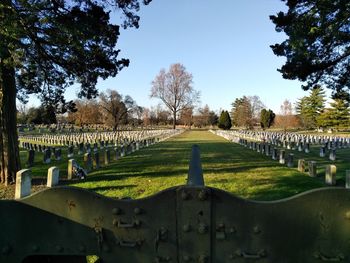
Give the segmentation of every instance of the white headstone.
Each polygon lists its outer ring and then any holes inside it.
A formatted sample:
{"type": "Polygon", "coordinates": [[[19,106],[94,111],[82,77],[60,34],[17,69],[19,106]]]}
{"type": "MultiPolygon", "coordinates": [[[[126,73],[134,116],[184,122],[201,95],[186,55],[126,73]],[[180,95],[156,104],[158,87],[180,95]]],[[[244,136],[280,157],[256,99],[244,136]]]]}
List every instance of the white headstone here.
{"type": "Polygon", "coordinates": [[[57,167],[51,167],[48,169],[47,186],[48,187],[52,187],[58,184],[59,182],[59,168],[57,167]]]}
{"type": "Polygon", "coordinates": [[[29,195],[31,194],[31,171],[28,169],[22,169],[16,173],[16,182],[15,195],[15,199],[19,199],[29,195]]]}

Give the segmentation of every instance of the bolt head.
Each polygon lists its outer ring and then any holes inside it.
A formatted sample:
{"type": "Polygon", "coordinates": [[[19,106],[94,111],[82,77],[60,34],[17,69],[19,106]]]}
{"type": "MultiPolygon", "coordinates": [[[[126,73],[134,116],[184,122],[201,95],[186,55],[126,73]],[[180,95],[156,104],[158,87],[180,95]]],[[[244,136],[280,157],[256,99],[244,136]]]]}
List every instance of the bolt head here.
{"type": "Polygon", "coordinates": [[[7,246],[2,247],[1,251],[3,255],[8,255],[9,254],[11,250],[10,246],[5,245],[7,246]]]}
{"type": "Polygon", "coordinates": [[[208,194],[207,190],[204,189],[200,191],[198,195],[199,200],[204,201],[207,199],[208,195],[208,194]]]}
{"type": "Polygon", "coordinates": [[[200,255],[198,259],[198,262],[201,263],[206,263],[207,262],[207,258],[209,258],[205,255],[200,255]]]}
{"type": "Polygon", "coordinates": [[[141,209],[137,207],[138,208],[134,208],[134,213],[137,215],[141,214],[142,210],[141,209]]]}
{"type": "Polygon", "coordinates": [[[254,232],[254,234],[258,234],[262,231],[261,230],[258,226],[255,226],[253,230],[254,232]]]}
{"type": "Polygon", "coordinates": [[[198,232],[201,234],[205,234],[207,231],[207,227],[204,223],[200,223],[202,224],[199,224],[198,228],[198,232]]]}
{"type": "Polygon", "coordinates": [[[112,211],[113,216],[114,215],[118,215],[121,214],[121,209],[119,208],[113,208],[112,211]]]}
{"type": "Polygon", "coordinates": [[[35,252],[39,251],[39,246],[37,245],[33,245],[32,247],[32,251],[35,252]]]}
{"type": "Polygon", "coordinates": [[[189,198],[189,194],[185,191],[184,190],[181,194],[181,198],[184,200],[188,200],[189,198]]]}
{"type": "Polygon", "coordinates": [[[110,250],[109,246],[105,244],[103,244],[102,248],[104,252],[109,252],[110,250]]]}
{"type": "Polygon", "coordinates": [[[80,245],[78,249],[79,249],[80,252],[85,252],[85,250],[86,250],[84,245],[80,245]]]}
{"type": "Polygon", "coordinates": [[[191,226],[189,224],[185,224],[183,227],[183,231],[185,232],[189,232],[191,230],[191,226]]]}
{"type": "Polygon", "coordinates": [[[185,262],[189,262],[191,260],[189,256],[188,255],[184,255],[183,258],[183,259],[185,262]]]}
{"type": "Polygon", "coordinates": [[[63,251],[63,247],[59,246],[61,245],[56,245],[55,249],[56,249],[57,252],[62,252],[63,251]]]}

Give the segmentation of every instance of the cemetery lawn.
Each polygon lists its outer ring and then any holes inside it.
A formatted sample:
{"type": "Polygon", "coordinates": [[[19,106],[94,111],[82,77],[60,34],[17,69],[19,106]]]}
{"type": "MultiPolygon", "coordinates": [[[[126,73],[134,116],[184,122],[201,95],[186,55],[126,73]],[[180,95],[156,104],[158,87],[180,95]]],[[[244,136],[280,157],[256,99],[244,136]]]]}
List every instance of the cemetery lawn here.
{"type": "MultiPolygon", "coordinates": [[[[85,181],[76,180],[70,181],[64,180],[67,173],[67,158],[57,163],[43,164],[41,152],[37,154],[35,166],[31,168],[33,177],[34,190],[45,189],[47,169],[52,166],[59,166],[61,183],[88,189],[103,195],[116,198],[142,198],[174,186],[186,184],[192,144],[198,144],[200,148],[202,165],[205,183],[208,186],[219,188],[244,198],[256,200],[276,200],[288,197],[315,188],[324,187],[324,173],[326,164],[331,164],[328,158],[319,158],[319,147],[311,147],[311,152],[307,154],[294,151],[294,158],[295,168],[289,168],[266,156],[234,143],[228,141],[207,131],[194,130],[185,132],[166,141],[139,150],[108,165],[104,165],[102,150],[100,155],[102,168],[90,172],[85,181]],[[297,172],[297,160],[302,158],[308,161],[313,160],[317,162],[318,178],[310,178],[307,173],[297,172]]],[[[334,163],[337,167],[337,184],[344,187],[345,170],[350,168],[350,149],[337,149],[337,159],[334,163]]],[[[4,194],[4,188],[0,188],[0,198],[8,198],[8,194],[4,194]]],[[[83,165],[82,156],[78,157],[76,152],[74,158],[83,165]]],[[[21,151],[22,163],[25,163],[26,153],[21,151]]],[[[62,150],[62,157],[67,156],[66,152],[62,150]]],[[[286,150],[286,154],[293,151],[286,150]]],[[[115,154],[111,154],[112,160],[115,154]]]]}

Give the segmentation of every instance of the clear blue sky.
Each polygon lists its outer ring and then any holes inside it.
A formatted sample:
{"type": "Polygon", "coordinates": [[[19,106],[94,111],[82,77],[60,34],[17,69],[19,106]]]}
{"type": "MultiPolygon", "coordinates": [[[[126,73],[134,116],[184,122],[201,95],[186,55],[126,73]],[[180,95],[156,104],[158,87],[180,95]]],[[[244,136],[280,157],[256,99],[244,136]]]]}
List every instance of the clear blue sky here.
{"type": "MultiPolygon", "coordinates": [[[[168,68],[171,63],[182,63],[193,76],[194,88],[201,92],[201,106],[208,104],[212,110],[231,109],[231,103],[237,98],[247,95],[258,95],[266,106],[278,113],[281,104],[286,98],[293,102],[308,93],[300,88],[300,82],[285,80],[277,70],[283,63],[284,58],[275,57],[269,45],[285,40],[285,34],[275,32],[273,23],[268,19],[270,15],[286,9],[285,5],[279,0],[169,0],[153,0],[149,6],[143,6],[140,13],[140,29],[133,29],[121,30],[118,46],[121,50],[121,57],[129,58],[131,62],[129,67],[124,69],[114,78],[98,82],[98,89],[102,91],[108,89],[115,89],[123,95],[129,95],[135,99],[138,105],[148,107],[159,104],[158,100],[149,98],[152,81],[161,68],[168,68]]],[[[75,98],[75,91],[71,89],[66,93],[69,100],[75,98]]],[[[118,14],[114,14],[114,20],[118,18],[118,14]]]]}

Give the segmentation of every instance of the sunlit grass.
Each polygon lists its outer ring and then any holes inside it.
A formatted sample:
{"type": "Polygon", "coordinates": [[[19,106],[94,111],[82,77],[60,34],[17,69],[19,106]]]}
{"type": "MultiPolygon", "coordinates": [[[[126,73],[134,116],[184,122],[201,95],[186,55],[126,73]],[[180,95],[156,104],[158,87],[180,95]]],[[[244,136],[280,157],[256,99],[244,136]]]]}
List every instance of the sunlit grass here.
{"type": "MultiPolygon", "coordinates": [[[[148,196],[168,188],[186,183],[192,144],[198,144],[200,148],[203,172],[206,185],[222,189],[244,198],[259,200],[275,200],[291,196],[311,189],[325,186],[324,181],[324,166],[331,163],[328,158],[319,158],[319,147],[312,147],[309,154],[293,151],[295,159],[295,168],[289,168],[268,157],[237,144],[232,143],[207,131],[188,131],[180,135],[172,138],[167,141],[144,148],[132,154],[113,162],[107,166],[103,166],[103,155],[101,151],[102,168],[91,172],[85,181],[71,181],[70,185],[86,188],[109,197],[122,198],[128,197],[133,198],[140,198],[148,196]],[[319,178],[311,178],[305,173],[298,172],[296,167],[298,158],[317,161],[319,178]]],[[[350,168],[350,149],[338,149],[337,154],[337,161],[333,162],[337,165],[337,178],[340,185],[344,185],[345,170],[350,168]]],[[[35,167],[31,168],[35,177],[45,177],[49,166],[57,165],[61,170],[61,178],[66,176],[67,159],[47,165],[42,164],[42,154],[37,154],[35,167]]],[[[82,165],[82,156],[76,157],[77,161],[82,165]]],[[[292,151],[287,150],[287,154],[292,151]]],[[[64,157],[67,152],[63,152],[64,157]]]]}

